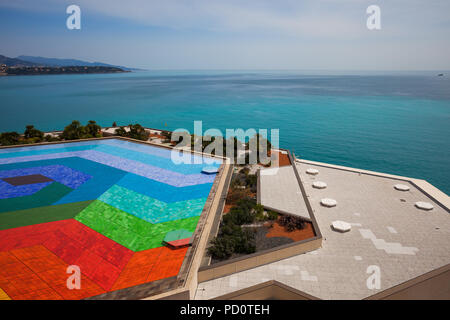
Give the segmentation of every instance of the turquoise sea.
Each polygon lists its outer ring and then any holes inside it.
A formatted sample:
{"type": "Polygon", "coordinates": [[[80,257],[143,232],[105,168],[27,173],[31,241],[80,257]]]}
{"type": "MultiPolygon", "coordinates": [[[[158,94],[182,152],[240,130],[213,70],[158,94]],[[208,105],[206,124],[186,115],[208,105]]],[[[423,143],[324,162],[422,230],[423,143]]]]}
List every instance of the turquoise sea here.
{"type": "Polygon", "coordinates": [[[450,76],[437,77],[435,72],[411,73],[329,74],[325,72],[231,71],[158,71],[103,75],[71,75],[0,77],[0,131],[23,131],[26,124],[33,124],[41,130],[59,130],[76,118],[83,122],[93,119],[104,126],[110,126],[114,120],[121,125],[137,122],[149,127],[171,129],[185,128],[192,131],[194,120],[202,120],[204,130],[210,128],[243,128],[280,129],[280,146],[291,149],[296,155],[305,159],[320,161],[424,179],[450,195],[450,76]]]}

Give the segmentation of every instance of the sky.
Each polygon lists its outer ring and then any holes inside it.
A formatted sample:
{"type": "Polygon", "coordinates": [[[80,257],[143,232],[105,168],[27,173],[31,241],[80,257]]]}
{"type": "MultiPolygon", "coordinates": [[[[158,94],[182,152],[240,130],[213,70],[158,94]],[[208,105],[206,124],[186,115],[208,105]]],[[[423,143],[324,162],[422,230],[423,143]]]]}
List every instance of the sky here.
{"type": "Polygon", "coordinates": [[[0,27],[2,31],[0,54],[8,56],[29,55],[62,58],[73,58],[148,69],[175,69],[291,70],[450,70],[450,0],[444,0],[262,0],[95,0],[0,0],[0,27]],[[67,8],[71,3],[81,7],[81,30],[70,30],[66,28],[67,8]],[[367,16],[366,10],[369,5],[379,5],[381,12],[381,30],[369,30],[366,25],[367,16]]]}

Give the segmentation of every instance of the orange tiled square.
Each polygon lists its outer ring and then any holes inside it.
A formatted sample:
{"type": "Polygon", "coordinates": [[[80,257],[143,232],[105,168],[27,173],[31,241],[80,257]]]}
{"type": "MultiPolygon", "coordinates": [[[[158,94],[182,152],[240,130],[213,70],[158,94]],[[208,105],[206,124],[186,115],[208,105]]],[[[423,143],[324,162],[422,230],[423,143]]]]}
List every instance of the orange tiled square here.
{"type": "Polygon", "coordinates": [[[67,269],[68,265],[60,265],[62,266],[57,266],[54,268],[50,270],[46,270],[37,274],[38,276],[50,286],[66,285],[66,282],[70,274],[67,273],[67,269]]]}
{"type": "Polygon", "coordinates": [[[30,268],[33,272],[38,273],[48,270],[56,269],[57,268],[62,266],[66,266],[66,264],[60,259],[56,256],[52,254],[51,255],[42,257],[24,260],[23,263],[30,268]]]}
{"type": "Polygon", "coordinates": [[[12,254],[20,260],[24,261],[30,259],[31,259],[48,256],[52,254],[48,249],[41,245],[38,245],[34,246],[23,248],[12,250],[9,252],[12,254]]]}
{"type": "Polygon", "coordinates": [[[11,263],[16,263],[20,261],[12,254],[8,251],[2,251],[4,252],[0,252],[0,266],[2,266],[11,263]]]}
{"type": "Polygon", "coordinates": [[[0,288],[10,297],[14,294],[19,294],[19,291],[9,281],[3,278],[0,278],[0,288]]]}
{"type": "Polygon", "coordinates": [[[112,291],[130,287],[138,285],[145,283],[149,273],[153,264],[144,268],[139,267],[135,268],[125,268],[121,273],[119,277],[114,284],[111,289],[112,291]]]}
{"type": "Polygon", "coordinates": [[[10,263],[3,265],[1,265],[0,270],[0,277],[8,278],[12,278],[32,273],[32,272],[26,265],[21,262],[13,262],[15,263],[10,263]]]}
{"type": "Polygon", "coordinates": [[[148,265],[152,265],[156,262],[162,251],[163,247],[157,247],[159,248],[150,249],[134,253],[134,254],[131,258],[125,268],[129,268],[140,267],[148,265]]]}
{"type": "Polygon", "coordinates": [[[154,281],[170,277],[177,275],[182,264],[186,253],[188,248],[173,250],[166,248],[164,248],[155,265],[151,271],[147,279],[147,282],[154,281]]]}
{"type": "Polygon", "coordinates": [[[50,288],[46,288],[46,289],[39,290],[34,292],[32,292],[17,296],[14,297],[14,300],[63,300],[63,298],[54,290],[50,288]]]}
{"type": "Polygon", "coordinates": [[[13,299],[17,296],[48,288],[48,285],[34,273],[29,273],[31,274],[24,275],[20,277],[14,278],[9,280],[9,284],[14,287],[14,290],[10,290],[12,291],[7,293],[13,299]]]}
{"type": "Polygon", "coordinates": [[[73,290],[68,289],[66,285],[52,286],[55,291],[65,299],[70,300],[78,300],[97,295],[104,293],[105,291],[99,286],[85,277],[82,277],[81,284],[81,289],[71,289],[73,290]]]}

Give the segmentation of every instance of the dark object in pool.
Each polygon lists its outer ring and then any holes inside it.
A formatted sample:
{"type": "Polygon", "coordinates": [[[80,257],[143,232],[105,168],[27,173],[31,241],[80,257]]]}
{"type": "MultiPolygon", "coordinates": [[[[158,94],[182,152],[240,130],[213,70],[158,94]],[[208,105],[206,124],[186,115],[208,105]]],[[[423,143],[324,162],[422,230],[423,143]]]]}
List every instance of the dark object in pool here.
{"type": "Polygon", "coordinates": [[[2,178],[2,180],[14,186],[26,185],[31,184],[47,182],[55,181],[54,180],[44,176],[40,174],[32,174],[34,175],[19,176],[6,178],[2,178]]]}

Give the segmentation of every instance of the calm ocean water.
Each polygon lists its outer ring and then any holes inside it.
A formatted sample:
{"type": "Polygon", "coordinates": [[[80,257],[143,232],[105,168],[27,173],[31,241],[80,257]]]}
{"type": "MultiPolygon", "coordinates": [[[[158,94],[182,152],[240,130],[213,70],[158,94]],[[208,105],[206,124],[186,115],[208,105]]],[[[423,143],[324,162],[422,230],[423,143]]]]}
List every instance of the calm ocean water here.
{"type": "Polygon", "coordinates": [[[83,122],[92,119],[105,126],[110,126],[114,120],[121,125],[137,122],[149,127],[173,129],[182,128],[192,130],[194,120],[203,120],[203,129],[212,128],[257,128],[280,128],[280,146],[291,149],[302,158],[425,179],[450,195],[450,80],[449,76],[437,77],[435,73],[411,74],[331,75],[294,72],[145,72],[105,75],[75,75],[0,77],[0,131],[23,131],[26,124],[33,124],[41,130],[61,129],[75,118],[83,122]]]}

